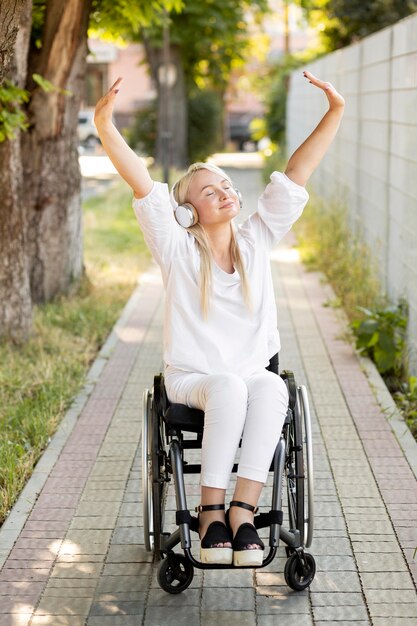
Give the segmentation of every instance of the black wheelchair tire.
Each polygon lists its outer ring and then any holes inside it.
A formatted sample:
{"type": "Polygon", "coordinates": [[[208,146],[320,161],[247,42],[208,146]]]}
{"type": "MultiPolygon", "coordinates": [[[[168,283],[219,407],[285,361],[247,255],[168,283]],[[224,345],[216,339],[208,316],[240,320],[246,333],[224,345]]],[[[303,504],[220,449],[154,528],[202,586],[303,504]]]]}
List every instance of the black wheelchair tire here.
{"type": "Polygon", "coordinates": [[[165,474],[163,470],[165,462],[165,455],[162,429],[163,425],[159,422],[157,409],[159,405],[159,386],[155,378],[153,392],[153,398],[151,420],[151,426],[149,430],[151,434],[150,448],[152,460],[152,468],[156,469],[152,478],[152,498],[153,520],[153,546],[154,556],[157,561],[161,558],[161,537],[163,525],[163,518],[165,507],[165,501],[167,489],[167,483],[165,479],[165,474]]]}
{"type": "Polygon", "coordinates": [[[172,594],[179,594],[189,587],[193,579],[194,573],[194,569],[192,564],[184,555],[173,553],[169,553],[166,558],[161,561],[158,568],[157,577],[159,586],[165,591],[172,594]],[[178,584],[173,584],[176,580],[178,584]]]}
{"type": "Polygon", "coordinates": [[[304,479],[303,436],[302,419],[298,399],[292,412],[292,420],[288,426],[287,435],[287,452],[286,467],[288,510],[290,528],[299,530],[300,535],[300,546],[304,545],[305,522],[304,479]]]}
{"type": "Polygon", "coordinates": [[[163,441],[157,414],[155,407],[155,386],[151,393],[146,389],[144,396],[144,408],[142,438],[142,465],[143,519],[145,549],[153,553],[156,559],[160,559],[161,541],[161,536],[163,524],[163,517],[167,487],[165,478],[163,441]]]}
{"type": "Polygon", "coordinates": [[[284,569],[284,577],[287,584],[290,588],[296,591],[301,591],[305,589],[310,585],[314,578],[316,570],[316,566],[314,558],[310,553],[304,553],[301,558],[298,554],[294,553],[286,561],[284,569]]]}

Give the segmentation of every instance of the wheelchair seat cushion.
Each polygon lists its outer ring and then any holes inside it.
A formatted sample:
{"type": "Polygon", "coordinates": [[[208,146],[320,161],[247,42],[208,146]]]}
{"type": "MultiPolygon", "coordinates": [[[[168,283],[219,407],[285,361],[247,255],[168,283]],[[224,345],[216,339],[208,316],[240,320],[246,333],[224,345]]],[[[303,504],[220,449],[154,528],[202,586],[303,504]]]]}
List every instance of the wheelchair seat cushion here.
{"type": "Polygon", "coordinates": [[[188,432],[199,433],[203,433],[204,423],[204,412],[198,409],[190,408],[186,405],[173,403],[169,405],[164,414],[164,419],[167,425],[172,427],[176,427],[188,432]]]}

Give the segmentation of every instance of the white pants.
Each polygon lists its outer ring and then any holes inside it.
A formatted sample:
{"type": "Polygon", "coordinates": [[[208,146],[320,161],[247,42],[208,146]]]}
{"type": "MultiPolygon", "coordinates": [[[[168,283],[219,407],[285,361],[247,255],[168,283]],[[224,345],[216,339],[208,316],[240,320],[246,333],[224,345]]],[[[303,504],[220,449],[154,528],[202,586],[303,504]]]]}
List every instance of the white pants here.
{"type": "Polygon", "coordinates": [[[165,384],[168,398],[173,403],[178,403],[203,410],[205,414],[202,448],[202,458],[201,485],[214,488],[227,489],[234,461],[241,436],[242,440],[238,471],[238,476],[265,483],[276,446],[279,440],[287,410],[288,394],[285,383],[278,375],[267,370],[263,370],[245,379],[232,373],[214,374],[187,373],[168,366],[165,372],[165,384]]]}

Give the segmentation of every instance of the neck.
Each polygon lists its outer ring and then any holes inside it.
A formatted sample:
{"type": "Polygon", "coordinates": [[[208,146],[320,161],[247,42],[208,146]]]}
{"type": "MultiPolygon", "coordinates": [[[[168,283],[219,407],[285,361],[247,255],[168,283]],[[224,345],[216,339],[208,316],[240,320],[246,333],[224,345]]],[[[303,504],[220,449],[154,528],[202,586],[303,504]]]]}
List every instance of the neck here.
{"type": "Polygon", "coordinates": [[[221,227],[209,229],[205,228],[210,244],[211,250],[215,257],[221,258],[222,257],[227,257],[230,253],[230,249],[232,237],[231,227],[230,223],[221,227]]]}

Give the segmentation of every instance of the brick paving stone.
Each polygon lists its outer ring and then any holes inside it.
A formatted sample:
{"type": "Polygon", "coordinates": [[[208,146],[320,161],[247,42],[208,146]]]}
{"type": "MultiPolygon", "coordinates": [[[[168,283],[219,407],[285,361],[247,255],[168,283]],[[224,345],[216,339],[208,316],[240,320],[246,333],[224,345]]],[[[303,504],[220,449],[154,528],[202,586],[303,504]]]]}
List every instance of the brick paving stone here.
{"type": "Polygon", "coordinates": [[[373,626],[417,626],[417,617],[375,617],[372,621],[373,626]]]}
{"type": "Polygon", "coordinates": [[[232,611],[213,611],[211,612],[207,611],[202,614],[201,619],[201,626],[218,626],[220,623],[229,626],[256,626],[256,616],[254,612],[244,611],[243,610],[238,612],[232,611]]]}
{"type": "Polygon", "coordinates": [[[19,595],[17,596],[2,596],[1,600],[0,609],[0,623],[1,625],[2,613],[11,614],[28,613],[33,611],[36,605],[38,599],[38,595],[19,595]]]}
{"type": "Polygon", "coordinates": [[[320,607],[321,606],[327,607],[334,606],[363,606],[364,601],[362,593],[342,592],[326,592],[322,593],[318,592],[311,592],[311,600],[312,606],[320,607]]]}
{"type": "Polygon", "coordinates": [[[93,602],[89,615],[94,616],[117,615],[117,614],[142,616],[144,611],[145,603],[145,594],[142,601],[135,601],[115,600],[100,602],[93,602]]]}
{"type": "Polygon", "coordinates": [[[358,553],[356,556],[358,566],[361,572],[398,572],[407,571],[407,567],[404,558],[401,554],[374,554],[358,553]]]}
{"type": "Polygon", "coordinates": [[[56,563],[51,573],[51,578],[81,578],[85,577],[88,578],[92,577],[95,578],[99,575],[102,568],[102,563],[91,563],[87,562],[78,564],[67,563],[56,563]]]}
{"type": "Polygon", "coordinates": [[[374,572],[370,573],[362,572],[360,574],[362,580],[365,593],[369,590],[373,590],[396,589],[400,590],[405,589],[405,590],[410,589],[415,590],[415,587],[408,572],[403,571],[401,572],[374,572]]]}
{"type": "Polygon", "coordinates": [[[336,622],[345,621],[355,622],[366,621],[369,619],[366,608],[362,605],[355,606],[345,605],[340,605],[336,606],[317,606],[313,607],[313,613],[315,622],[326,621],[332,621],[336,622]]]}
{"type": "Polygon", "coordinates": [[[397,600],[397,602],[383,603],[374,603],[368,602],[369,611],[372,617],[406,617],[408,618],[417,617],[417,599],[415,599],[414,603],[402,603],[401,594],[397,600]]]}
{"type": "MultiPolygon", "coordinates": [[[[220,592],[215,588],[203,588],[201,606],[202,611],[255,611],[255,592],[253,588],[249,589],[245,588],[241,589],[237,588],[223,588],[220,592]]],[[[257,600],[257,608],[259,611],[259,600],[257,600]]]]}
{"type": "Polygon", "coordinates": [[[197,588],[190,588],[180,594],[170,594],[159,588],[150,589],[147,601],[147,606],[151,606],[155,607],[162,606],[166,607],[191,606],[201,606],[201,590],[200,586],[197,588]]]}
{"type": "Polygon", "coordinates": [[[152,554],[145,551],[143,547],[135,544],[129,545],[115,545],[111,544],[109,548],[106,560],[107,563],[146,562],[152,562],[153,558],[152,554]]]}
{"type": "Polygon", "coordinates": [[[252,570],[237,571],[233,570],[203,570],[204,587],[218,587],[222,588],[229,587],[246,587],[252,589],[254,582],[254,575],[252,570]]]}
{"type": "MultiPolygon", "coordinates": [[[[77,615],[53,615],[53,626],[84,626],[85,622],[85,617],[77,615]]],[[[31,626],[49,626],[51,623],[51,619],[49,615],[34,615],[30,623],[31,626]]]]}
{"type": "Polygon", "coordinates": [[[368,602],[372,604],[381,603],[396,603],[400,599],[402,603],[410,603],[415,604],[417,601],[417,595],[415,590],[402,590],[400,591],[397,589],[371,590],[367,589],[366,592],[366,598],[368,602]]]}
{"type": "Polygon", "coordinates": [[[97,587],[97,592],[100,593],[118,592],[129,591],[144,591],[148,589],[149,585],[149,577],[145,575],[141,576],[108,576],[100,578],[97,587]]]}
{"type": "MultiPolygon", "coordinates": [[[[187,626],[200,626],[200,609],[197,607],[192,607],[188,606],[184,607],[180,606],[173,610],[172,607],[149,607],[146,611],[144,623],[144,626],[177,626],[180,624],[187,624],[187,626]]],[[[137,626],[137,624],[132,624],[132,626],[137,626]]]]}
{"type": "Polygon", "coordinates": [[[43,615],[47,616],[62,615],[87,615],[91,605],[91,598],[81,597],[66,597],[68,598],[49,596],[43,596],[35,612],[35,615],[43,615]]]}
{"type": "MultiPolygon", "coordinates": [[[[309,615],[303,614],[299,615],[283,614],[282,616],[282,620],[285,621],[285,626],[313,626],[313,618],[309,615]]],[[[277,615],[259,615],[257,621],[257,626],[277,626],[277,615]]]]}
{"type": "Polygon", "coordinates": [[[1,626],[29,626],[30,621],[33,613],[21,613],[19,614],[0,614],[1,618],[1,626]]]}
{"type": "Polygon", "coordinates": [[[102,572],[102,576],[114,576],[125,575],[129,576],[144,575],[150,575],[152,567],[150,563],[138,562],[130,562],[128,563],[116,563],[106,564],[102,572]]]}
{"type": "Polygon", "coordinates": [[[337,571],[335,572],[318,572],[311,584],[311,590],[317,592],[324,592],[339,591],[360,592],[361,588],[359,578],[357,573],[352,571],[342,573],[337,571]]]}
{"type": "Polygon", "coordinates": [[[332,624],[339,626],[368,626],[372,623],[368,620],[368,621],[363,620],[357,621],[358,620],[351,621],[341,620],[337,620],[330,619],[332,620],[314,620],[314,626],[328,626],[332,624]]]}

